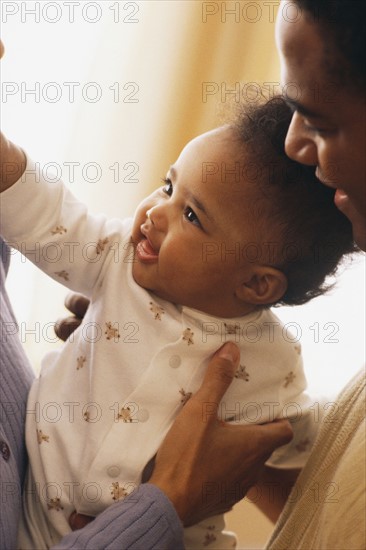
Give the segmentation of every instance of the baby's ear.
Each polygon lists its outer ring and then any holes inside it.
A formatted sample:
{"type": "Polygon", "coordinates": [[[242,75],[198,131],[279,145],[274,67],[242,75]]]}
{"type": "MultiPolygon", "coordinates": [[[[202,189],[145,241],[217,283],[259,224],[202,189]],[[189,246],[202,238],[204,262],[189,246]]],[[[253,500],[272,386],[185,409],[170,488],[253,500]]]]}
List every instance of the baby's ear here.
{"type": "Polygon", "coordinates": [[[270,266],[257,266],[250,280],[244,281],[236,290],[236,295],[238,299],[246,303],[258,305],[269,305],[278,302],[283,296],[287,289],[287,278],[283,272],[270,266]]]}

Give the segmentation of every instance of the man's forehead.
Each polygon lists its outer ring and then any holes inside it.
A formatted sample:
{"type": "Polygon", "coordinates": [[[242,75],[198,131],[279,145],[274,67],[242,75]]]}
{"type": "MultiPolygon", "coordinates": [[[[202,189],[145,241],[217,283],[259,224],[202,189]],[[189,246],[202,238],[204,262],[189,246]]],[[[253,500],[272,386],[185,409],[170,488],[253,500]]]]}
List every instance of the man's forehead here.
{"type": "Polygon", "coordinates": [[[279,16],[276,26],[276,42],[281,58],[285,58],[289,65],[293,65],[301,69],[310,62],[315,65],[319,65],[319,59],[322,57],[325,45],[315,24],[306,20],[304,16],[297,21],[293,22],[287,21],[279,16]]]}
{"type": "Polygon", "coordinates": [[[339,83],[332,80],[327,72],[325,46],[315,23],[311,23],[303,15],[299,20],[293,23],[282,19],[277,24],[277,44],[279,51],[281,63],[281,82],[284,97],[292,109],[297,111],[305,116],[310,116],[314,118],[319,118],[325,115],[331,116],[338,101],[341,91],[339,83]]]}

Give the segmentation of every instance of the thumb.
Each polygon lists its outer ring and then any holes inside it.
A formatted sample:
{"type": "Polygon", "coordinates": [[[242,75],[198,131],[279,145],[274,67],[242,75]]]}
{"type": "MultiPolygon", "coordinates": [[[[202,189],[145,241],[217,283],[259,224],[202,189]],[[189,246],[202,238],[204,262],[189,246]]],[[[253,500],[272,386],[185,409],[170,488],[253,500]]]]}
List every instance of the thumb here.
{"type": "Polygon", "coordinates": [[[208,366],[202,383],[200,388],[196,393],[194,398],[202,402],[213,402],[218,406],[222,398],[232,381],[239,364],[240,354],[238,347],[233,342],[227,342],[214,354],[208,366]]]}
{"type": "Polygon", "coordinates": [[[270,455],[278,447],[289,443],[293,437],[293,431],[290,422],[285,419],[280,419],[256,427],[258,431],[257,434],[260,438],[260,445],[264,453],[270,455]]]}

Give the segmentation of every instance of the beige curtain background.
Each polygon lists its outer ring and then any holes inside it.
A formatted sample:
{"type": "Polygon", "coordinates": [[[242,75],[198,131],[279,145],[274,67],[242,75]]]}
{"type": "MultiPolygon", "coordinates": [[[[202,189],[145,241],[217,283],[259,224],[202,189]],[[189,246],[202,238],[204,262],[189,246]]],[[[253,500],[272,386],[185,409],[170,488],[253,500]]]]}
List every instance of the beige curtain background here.
{"type": "Polygon", "coordinates": [[[154,188],[187,141],[219,124],[219,114],[229,101],[237,102],[267,81],[278,82],[278,63],[274,42],[274,25],[270,18],[270,11],[264,9],[263,2],[204,2],[183,0],[139,2],[140,10],[135,16],[140,22],[118,29],[109,22],[102,32],[95,52],[94,62],[87,77],[91,81],[97,80],[105,90],[116,81],[120,85],[119,103],[112,102],[112,91],[104,100],[94,104],[82,103],[67,154],[83,160],[96,159],[103,166],[111,166],[115,162],[135,162],[138,166],[137,181],[134,185],[114,183],[110,170],[103,182],[104,191],[101,197],[100,183],[92,189],[81,183],[76,188],[90,201],[97,195],[97,206],[114,215],[131,214],[133,206],[149,191],[154,188]],[[260,17],[256,23],[248,23],[243,17],[249,18],[260,17]],[[222,5],[237,10],[231,14],[226,12],[222,5]],[[253,4],[252,9],[243,10],[247,4],[253,4]],[[211,10],[218,10],[217,14],[205,14],[211,10]]]}
{"type": "MultiPolygon", "coordinates": [[[[230,102],[253,96],[260,87],[279,91],[279,66],[274,41],[274,15],[279,1],[203,2],[192,0],[155,0],[132,2],[101,1],[89,2],[82,0],[75,10],[73,21],[64,2],[7,2],[19,10],[3,19],[2,32],[8,52],[2,66],[2,81],[17,86],[20,93],[7,94],[2,109],[4,131],[42,164],[55,163],[75,194],[87,203],[93,212],[103,212],[109,216],[131,216],[139,201],[156,186],[188,140],[222,123],[223,113],[230,102]],[[39,98],[25,93],[27,89],[35,89],[40,88],[39,98]],[[36,4],[40,5],[39,20],[26,10],[36,10],[36,4]],[[52,94],[61,91],[58,101],[50,101],[52,94]],[[70,97],[72,85],[75,98],[70,97]],[[60,15],[59,21],[49,22],[60,15]]],[[[312,306],[282,311],[285,318],[301,325],[310,366],[315,370],[323,367],[321,381],[326,389],[334,379],[340,388],[351,375],[352,371],[344,372],[343,360],[359,368],[363,355],[364,317],[357,318],[351,328],[344,321],[345,311],[355,312],[361,296],[352,292],[353,288],[363,288],[364,266],[357,266],[343,278],[343,291],[312,306]],[[338,326],[341,337],[337,345],[325,345],[323,340],[314,342],[314,331],[308,328],[318,321],[320,329],[330,320],[338,326]]],[[[29,264],[14,256],[8,285],[20,324],[20,335],[33,365],[38,368],[44,352],[60,344],[54,341],[51,325],[57,317],[65,312],[62,305],[65,289],[40,274],[29,264]]],[[[273,526],[245,500],[228,517],[228,526],[239,533],[241,548],[261,548],[273,526]]]]}

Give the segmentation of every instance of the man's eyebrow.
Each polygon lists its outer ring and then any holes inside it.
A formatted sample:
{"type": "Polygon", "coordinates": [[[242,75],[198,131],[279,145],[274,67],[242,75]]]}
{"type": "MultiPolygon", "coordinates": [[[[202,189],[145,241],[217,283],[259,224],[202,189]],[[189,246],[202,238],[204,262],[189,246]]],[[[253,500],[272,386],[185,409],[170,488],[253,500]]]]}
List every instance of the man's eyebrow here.
{"type": "MultiPolygon", "coordinates": [[[[189,191],[185,191],[189,199],[210,221],[211,223],[215,223],[213,218],[207,211],[204,205],[198,200],[196,196],[189,191]]],[[[177,179],[177,172],[174,166],[170,166],[168,173],[168,174],[171,178],[173,181],[177,179]]]]}
{"type": "Polygon", "coordinates": [[[301,115],[313,118],[323,118],[324,115],[322,113],[314,111],[308,108],[295,100],[294,100],[287,98],[285,100],[287,105],[288,105],[293,112],[297,111],[301,115]]]}

